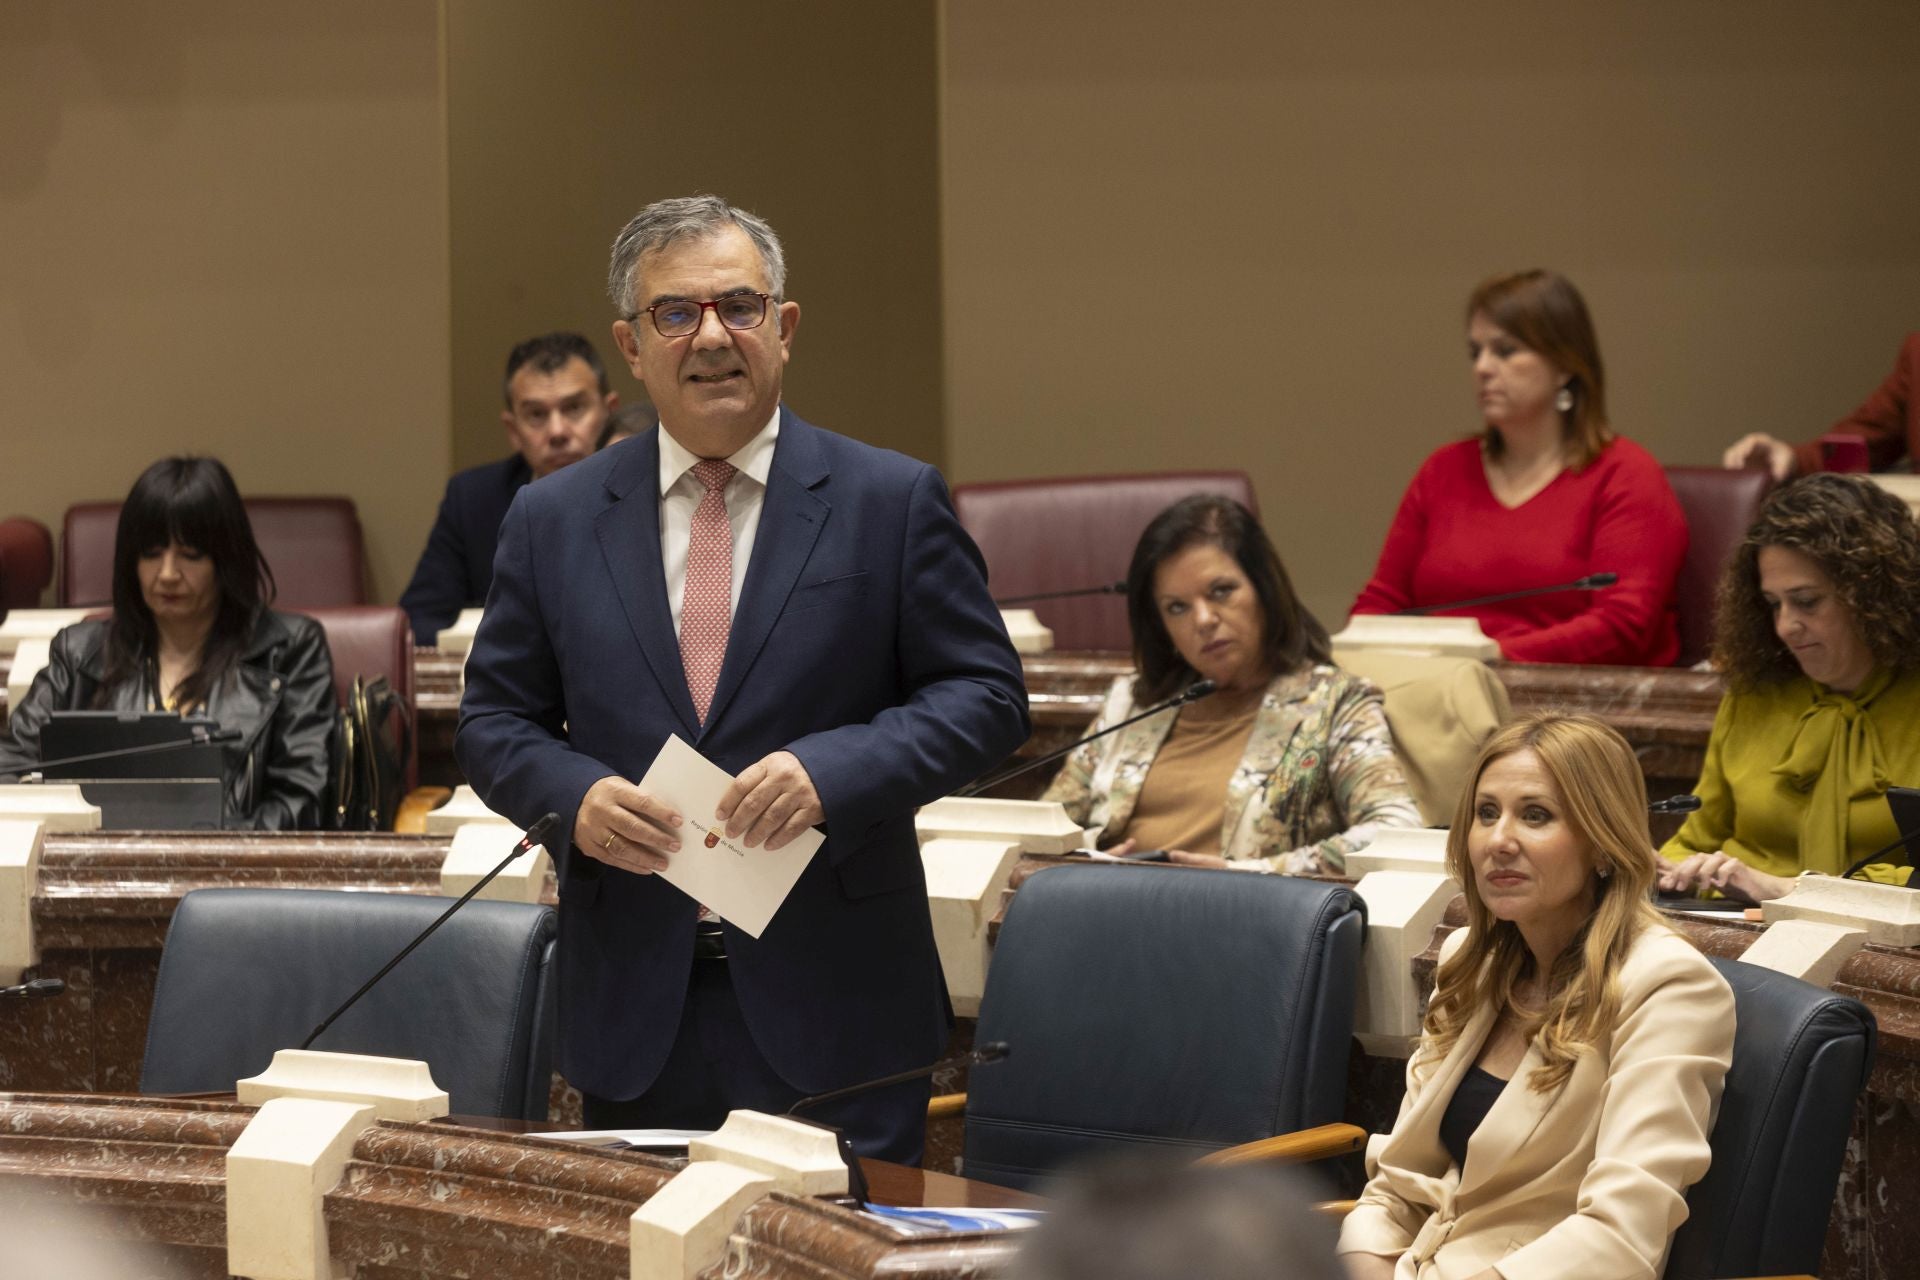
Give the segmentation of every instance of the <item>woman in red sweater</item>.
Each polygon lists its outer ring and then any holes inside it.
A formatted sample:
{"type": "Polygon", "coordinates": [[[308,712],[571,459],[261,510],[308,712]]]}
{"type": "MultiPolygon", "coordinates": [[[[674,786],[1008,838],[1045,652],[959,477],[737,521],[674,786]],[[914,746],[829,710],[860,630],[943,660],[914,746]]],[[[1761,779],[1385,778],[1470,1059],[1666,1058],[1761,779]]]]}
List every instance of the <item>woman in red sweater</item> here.
{"type": "Polygon", "coordinates": [[[1353,606],[1354,614],[1376,614],[1564,583],[1603,571],[1618,574],[1617,584],[1592,591],[1568,591],[1450,612],[1474,616],[1510,661],[1669,666],[1678,656],[1674,586],[1688,540],[1685,520],[1660,465],[1641,447],[1612,433],[1607,423],[1601,358],[1587,307],[1573,284],[1555,273],[1535,270],[1492,278],[1476,288],[1469,301],[1467,339],[1484,432],[1439,449],[1426,460],[1402,498],[1373,576],[1353,606]]]}

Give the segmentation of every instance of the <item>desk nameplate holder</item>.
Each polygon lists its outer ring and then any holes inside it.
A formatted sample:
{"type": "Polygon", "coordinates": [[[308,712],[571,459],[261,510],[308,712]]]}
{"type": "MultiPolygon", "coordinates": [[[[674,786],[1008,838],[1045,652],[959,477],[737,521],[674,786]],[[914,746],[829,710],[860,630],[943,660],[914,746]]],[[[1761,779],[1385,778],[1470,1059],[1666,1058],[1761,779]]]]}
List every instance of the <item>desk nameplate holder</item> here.
{"type": "Polygon", "coordinates": [[[1448,656],[1488,660],[1500,657],[1498,645],[1484,634],[1476,618],[1409,615],[1356,615],[1350,618],[1346,628],[1331,637],[1331,646],[1335,651],[1356,649],[1377,650],[1420,656],[1448,656]]]}
{"type": "Polygon", "coordinates": [[[1421,828],[1381,829],[1365,849],[1347,855],[1347,873],[1355,879],[1354,890],[1366,905],[1366,938],[1362,953],[1362,983],[1355,1018],[1355,1034],[1366,1052],[1377,1057],[1407,1058],[1420,1033],[1420,994],[1412,977],[1412,960],[1427,949],[1448,905],[1462,890],[1445,865],[1447,831],[1421,828]]]}
{"type": "Polygon", "coordinates": [[[977,1017],[989,963],[988,925],[996,914],[1022,854],[1063,854],[1084,847],[1087,837],[1057,802],[947,797],[921,808],[915,818],[936,942],[954,1013],[961,1017],[977,1017]]]}
{"type": "MultiPolygon", "coordinates": [[[[342,1178],[359,1134],[382,1119],[416,1123],[448,1114],[448,1095],[436,1087],[425,1062],[340,1053],[281,1050],[263,1074],[236,1083],[239,1100],[260,1108],[227,1155],[228,1265],[231,1274],[257,1280],[332,1280],[337,1273],[327,1240],[323,1198],[342,1178]]],[[[846,1196],[850,1190],[849,1151],[838,1131],[789,1117],[736,1110],[719,1131],[689,1145],[688,1164],[630,1218],[630,1277],[634,1280],[689,1279],[721,1262],[735,1224],[749,1206],[775,1191],[801,1196],[846,1196]]]]}

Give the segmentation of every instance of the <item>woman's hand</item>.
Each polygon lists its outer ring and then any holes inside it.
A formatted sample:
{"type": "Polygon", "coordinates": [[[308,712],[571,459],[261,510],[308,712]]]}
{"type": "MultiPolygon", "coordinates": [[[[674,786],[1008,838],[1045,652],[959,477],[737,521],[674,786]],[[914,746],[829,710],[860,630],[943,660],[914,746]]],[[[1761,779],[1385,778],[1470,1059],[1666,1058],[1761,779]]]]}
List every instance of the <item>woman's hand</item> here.
{"type": "Polygon", "coordinates": [[[1698,873],[1703,863],[1710,858],[1717,858],[1725,856],[1718,853],[1710,854],[1696,853],[1676,863],[1663,862],[1656,874],[1656,890],[1662,894],[1674,895],[1695,893],[1699,886],[1698,873]]]}
{"type": "Polygon", "coordinates": [[[1224,858],[1214,855],[1200,854],[1177,850],[1167,850],[1168,860],[1175,864],[1216,869],[1228,869],[1228,863],[1224,858]]]}
{"type": "Polygon", "coordinates": [[[1710,888],[1736,900],[1754,904],[1784,896],[1793,889],[1794,880],[1761,872],[1723,852],[1694,855],[1660,872],[1658,886],[1661,893],[1688,893],[1710,888]]]}

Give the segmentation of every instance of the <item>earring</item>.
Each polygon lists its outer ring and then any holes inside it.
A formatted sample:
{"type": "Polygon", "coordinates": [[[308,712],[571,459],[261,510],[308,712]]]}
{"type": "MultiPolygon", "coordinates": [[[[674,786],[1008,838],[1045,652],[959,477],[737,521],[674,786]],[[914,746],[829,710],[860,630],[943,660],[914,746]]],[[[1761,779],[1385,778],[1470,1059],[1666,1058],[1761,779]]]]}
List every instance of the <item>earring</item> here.
{"type": "Polygon", "coordinates": [[[1574,406],[1574,396],[1569,386],[1563,385],[1556,396],[1554,403],[1557,410],[1563,413],[1570,412],[1574,406]]]}
{"type": "Polygon", "coordinates": [[[1599,879],[1603,881],[1611,877],[1612,871],[1611,867],[1607,866],[1602,866],[1596,869],[1596,874],[1599,879]]]}

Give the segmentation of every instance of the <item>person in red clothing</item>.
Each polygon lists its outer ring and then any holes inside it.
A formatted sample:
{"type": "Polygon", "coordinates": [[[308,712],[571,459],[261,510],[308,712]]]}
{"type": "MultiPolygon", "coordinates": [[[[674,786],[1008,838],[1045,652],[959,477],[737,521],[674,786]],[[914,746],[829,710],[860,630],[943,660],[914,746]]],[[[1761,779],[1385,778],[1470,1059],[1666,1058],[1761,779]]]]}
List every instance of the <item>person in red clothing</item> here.
{"type": "MultiPolygon", "coordinates": [[[[1892,372],[1875,392],[1853,412],[1829,428],[1829,434],[1859,435],[1867,444],[1869,469],[1876,471],[1888,470],[1904,458],[1920,459],[1920,397],[1914,393],[1920,381],[1920,331],[1906,335],[1892,372]]],[[[1756,432],[1742,438],[1724,452],[1723,467],[1737,469],[1752,465],[1765,465],[1779,483],[1798,475],[1825,470],[1820,439],[1793,446],[1770,435],[1756,432]]]]}
{"type": "Polygon", "coordinates": [[[1686,522],[1661,467],[1644,448],[1612,433],[1606,417],[1602,363],[1589,312],[1574,285],[1556,273],[1534,270],[1492,278],[1475,289],[1468,302],[1467,343],[1484,430],[1479,436],[1444,446],[1425,461],[1400,502],[1374,574],[1353,605],[1353,614],[1377,614],[1565,583],[1596,573],[1617,573],[1617,584],[1597,590],[1560,592],[1451,612],[1474,617],[1510,661],[1670,666],[1679,654],[1674,587],[1687,544],[1686,522]]]}

